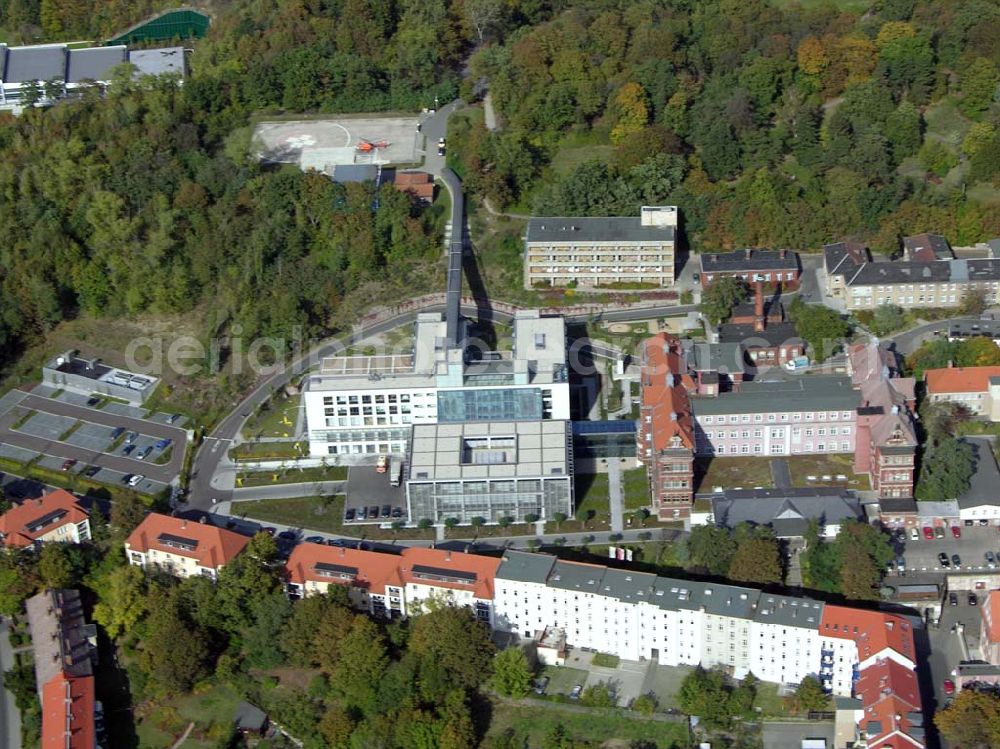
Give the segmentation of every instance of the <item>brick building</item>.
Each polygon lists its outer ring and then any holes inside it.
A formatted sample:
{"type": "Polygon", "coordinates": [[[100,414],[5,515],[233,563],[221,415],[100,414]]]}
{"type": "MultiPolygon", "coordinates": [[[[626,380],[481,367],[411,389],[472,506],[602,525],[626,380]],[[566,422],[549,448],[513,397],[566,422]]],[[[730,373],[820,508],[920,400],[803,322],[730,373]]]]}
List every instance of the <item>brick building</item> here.
{"type": "Polygon", "coordinates": [[[749,283],[759,281],[793,287],[797,285],[801,274],[801,268],[797,253],[786,250],[761,250],[751,248],[725,253],[705,253],[700,255],[700,282],[703,288],[707,288],[713,281],[724,276],[738,277],[749,283]]]}

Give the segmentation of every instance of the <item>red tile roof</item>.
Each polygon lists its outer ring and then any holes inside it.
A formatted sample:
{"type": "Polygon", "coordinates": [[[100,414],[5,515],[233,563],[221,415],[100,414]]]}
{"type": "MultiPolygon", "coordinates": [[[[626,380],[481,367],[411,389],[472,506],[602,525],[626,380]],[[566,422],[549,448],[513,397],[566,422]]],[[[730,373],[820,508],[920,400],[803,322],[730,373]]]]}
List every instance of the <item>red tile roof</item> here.
{"type": "Polygon", "coordinates": [[[855,693],[866,706],[875,704],[891,694],[893,696],[909,705],[909,710],[919,709],[920,703],[919,687],[916,673],[912,670],[892,659],[886,658],[863,670],[855,686],[855,693]]]}
{"type": "Polygon", "coordinates": [[[954,367],[926,370],[924,374],[928,394],[986,392],[988,388],[990,378],[1000,376],[1000,366],[986,366],[982,367],[954,367]]]}
{"type": "Polygon", "coordinates": [[[690,449],[695,447],[694,433],[688,391],[694,388],[694,382],[687,372],[677,339],[665,333],[659,333],[643,342],[642,391],[642,405],[644,416],[650,415],[653,449],[658,452],[673,446],[674,437],[678,437],[680,446],[690,449]]]}
{"type": "Polygon", "coordinates": [[[1000,590],[993,590],[988,593],[983,605],[981,612],[985,634],[990,642],[1000,642],[1000,590]]]}
{"type": "Polygon", "coordinates": [[[36,539],[66,524],[76,524],[89,518],[89,513],[82,507],[77,498],[65,490],[58,489],[39,498],[26,500],[0,517],[0,532],[3,536],[3,544],[9,547],[22,547],[31,545],[36,539]],[[35,525],[39,521],[53,515],[53,513],[57,514],[43,525],[35,525]]]}
{"type": "Polygon", "coordinates": [[[42,749],[92,749],[96,746],[94,714],[95,697],[94,676],[71,677],[61,673],[43,685],[41,698],[42,708],[42,749]]]}
{"type": "Polygon", "coordinates": [[[915,661],[912,627],[909,621],[902,617],[881,612],[833,605],[824,606],[820,627],[820,635],[827,637],[835,637],[852,640],[857,644],[859,661],[862,662],[889,649],[893,650],[911,661],[915,661]]]}
{"type": "Polygon", "coordinates": [[[126,541],[130,550],[145,553],[152,549],[162,552],[195,559],[202,567],[216,569],[225,565],[241,552],[249,542],[249,537],[206,523],[200,523],[157,513],[150,513],[130,535],[126,541]],[[164,534],[195,542],[193,550],[166,544],[160,539],[164,534]]]}
{"type": "Polygon", "coordinates": [[[409,583],[459,590],[471,590],[477,599],[488,600],[493,599],[494,579],[501,560],[492,557],[416,547],[404,548],[400,555],[317,544],[303,543],[295,547],[286,565],[289,581],[301,585],[308,581],[351,585],[367,589],[371,593],[384,594],[386,585],[402,586],[409,583]],[[337,565],[348,569],[343,570],[344,577],[332,577],[317,573],[316,564],[337,565]],[[448,572],[466,573],[469,583],[448,577],[448,572]],[[414,571],[419,566],[433,570],[414,571]]]}

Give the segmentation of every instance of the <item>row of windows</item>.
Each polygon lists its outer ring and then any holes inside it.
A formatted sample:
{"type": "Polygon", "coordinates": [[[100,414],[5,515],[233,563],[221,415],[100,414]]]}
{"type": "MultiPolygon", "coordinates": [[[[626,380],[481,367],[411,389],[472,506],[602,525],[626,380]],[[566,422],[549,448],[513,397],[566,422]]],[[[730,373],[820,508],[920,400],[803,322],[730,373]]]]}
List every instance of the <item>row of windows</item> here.
{"type": "MultiPolygon", "coordinates": [[[[853,411],[821,411],[816,413],[810,412],[799,412],[792,414],[791,421],[812,421],[837,420],[839,415],[840,419],[849,420],[853,417],[853,411]]],[[[705,424],[715,424],[722,425],[727,424],[750,423],[752,417],[748,414],[741,415],[722,415],[713,417],[712,415],[699,416],[698,421],[705,424]]],[[[756,423],[764,422],[763,414],[753,414],[752,421],[756,423]]],[[[776,414],[767,414],[767,422],[776,422],[776,414]]],[[[781,414],[780,421],[788,421],[788,414],[781,414]]]]}
{"type": "MultiPolygon", "coordinates": [[[[815,432],[816,436],[837,436],[838,434],[846,436],[852,432],[850,427],[832,428],[820,428],[815,430],[811,428],[805,429],[805,437],[813,437],[815,432]]],[[[718,432],[709,431],[705,432],[705,437],[710,440],[715,439],[723,439],[727,437],[727,434],[723,429],[718,432]]],[[[751,434],[750,430],[738,431],[735,430],[728,432],[728,438],[749,438],[751,434]]],[[[792,429],[792,437],[801,436],[803,430],[797,426],[792,429]]],[[[755,429],[751,435],[755,438],[760,438],[764,435],[762,429],[755,429]]],[[[780,431],[771,433],[772,438],[781,438],[784,434],[780,431]]]]}

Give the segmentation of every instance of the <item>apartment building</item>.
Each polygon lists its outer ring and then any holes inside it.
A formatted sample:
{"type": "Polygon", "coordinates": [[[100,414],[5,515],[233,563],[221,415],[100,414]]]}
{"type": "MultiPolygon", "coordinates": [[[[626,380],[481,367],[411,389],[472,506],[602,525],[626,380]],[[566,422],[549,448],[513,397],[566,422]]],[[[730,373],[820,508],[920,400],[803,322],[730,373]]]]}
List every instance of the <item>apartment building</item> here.
{"type": "Polygon", "coordinates": [[[152,512],[146,517],[125,541],[126,558],[130,564],[146,567],[155,567],[181,578],[199,575],[216,579],[220,570],[241,552],[249,542],[249,537],[206,523],[201,523],[152,512]]]}
{"type": "Polygon", "coordinates": [[[0,516],[0,541],[7,547],[25,547],[50,542],[80,543],[92,539],[88,511],[75,496],[64,490],[58,489],[39,498],[27,499],[0,516]]]}
{"type": "Polygon", "coordinates": [[[924,376],[927,398],[932,403],[952,403],[964,407],[973,415],[993,422],[1000,421],[1000,366],[986,366],[984,367],[950,367],[925,371],[924,376]]]}
{"type": "Polygon", "coordinates": [[[924,233],[916,235],[904,237],[902,241],[903,247],[903,256],[904,260],[916,262],[930,262],[953,259],[955,255],[946,238],[937,234],[924,233]]]}
{"type": "Polygon", "coordinates": [[[515,315],[512,351],[485,351],[472,358],[468,352],[469,340],[452,347],[447,344],[446,322],[439,313],[423,313],[417,316],[413,354],[397,355],[330,357],[322,362],[318,373],[305,379],[303,396],[312,457],[406,453],[413,425],[508,420],[569,420],[570,405],[564,320],[560,317],[544,316],[535,310],[522,310],[515,315]]]}
{"type": "Polygon", "coordinates": [[[652,660],[661,665],[725,666],[739,679],[749,672],[766,681],[793,686],[813,674],[832,695],[858,698],[858,722],[849,738],[872,747],[891,747],[898,736],[917,749],[925,746],[920,702],[915,690],[913,623],[901,616],[831,605],[805,598],[775,594],[741,586],[676,579],[602,565],[565,561],[550,555],[506,550],[501,559],[443,550],[407,548],[396,554],[301,543],[286,563],[287,586],[292,595],[309,595],[326,592],[330,585],[346,585],[353,606],[370,614],[390,618],[413,615],[429,600],[471,608],[484,624],[522,640],[537,641],[556,632],[569,648],[587,648],[632,660],[652,660]]]}
{"type": "Polygon", "coordinates": [[[72,589],[48,589],[28,599],[25,604],[31,638],[37,690],[42,706],[41,742],[43,748],[56,747],[63,749],[94,749],[97,745],[95,717],[95,683],[93,669],[97,654],[97,634],[95,625],[86,622],[79,591],[72,589]]]}
{"type": "Polygon", "coordinates": [[[493,589],[496,570],[500,563],[496,558],[459,552],[406,546],[394,554],[302,542],[295,547],[286,564],[286,578],[289,591],[298,596],[325,594],[332,585],[346,586],[351,604],[361,611],[384,618],[405,617],[420,613],[429,602],[469,607],[481,621],[493,628],[493,589]]]}
{"type": "Polygon", "coordinates": [[[988,592],[980,609],[981,620],[980,649],[985,660],[994,665],[1000,665],[1000,590],[993,590],[988,592]]]}
{"type": "Polygon", "coordinates": [[[844,298],[847,279],[860,266],[871,261],[871,256],[866,246],[853,242],[840,242],[823,246],[825,281],[825,293],[836,298],[844,298]]]}
{"type": "Polygon", "coordinates": [[[675,280],[675,253],[679,210],[673,206],[642,206],[639,217],[536,217],[529,220],[525,238],[524,287],[529,289],[541,286],[563,288],[572,286],[583,289],[662,287],[673,287],[675,280]]]}
{"type": "Polygon", "coordinates": [[[798,284],[801,273],[801,268],[797,253],[784,250],[762,250],[749,248],[726,253],[705,253],[700,255],[700,282],[703,288],[707,288],[716,279],[727,276],[740,278],[748,283],[761,282],[793,287],[798,284]]]}

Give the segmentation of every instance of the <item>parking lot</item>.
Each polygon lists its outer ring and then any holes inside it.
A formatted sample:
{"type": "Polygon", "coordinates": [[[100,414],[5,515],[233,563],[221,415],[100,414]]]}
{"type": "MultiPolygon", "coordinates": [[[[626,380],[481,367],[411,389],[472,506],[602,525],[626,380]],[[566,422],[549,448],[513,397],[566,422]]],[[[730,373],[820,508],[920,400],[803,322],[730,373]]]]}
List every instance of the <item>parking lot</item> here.
{"type": "Polygon", "coordinates": [[[942,573],[955,570],[976,571],[988,569],[984,553],[991,550],[995,555],[1000,554],[1000,534],[995,527],[967,526],[961,525],[942,527],[943,537],[932,540],[925,540],[922,529],[918,529],[919,540],[913,541],[908,534],[907,539],[902,548],[907,573],[922,572],[935,572],[942,573]],[[943,553],[948,557],[948,567],[942,565],[938,557],[943,553]],[[960,564],[956,567],[952,559],[956,553],[959,557],[960,564]],[[959,538],[954,537],[952,527],[958,527],[959,538]]]}
{"type": "Polygon", "coordinates": [[[140,492],[152,494],[162,491],[178,476],[183,462],[187,434],[177,418],[172,425],[170,414],[154,414],[152,418],[136,418],[136,414],[148,415],[146,411],[121,403],[102,401],[103,408],[88,406],[84,395],[63,392],[58,399],[19,392],[16,398],[5,398],[6,413],[0,414],[0,455],[23,463],[35,462],[41,468],[84,474],[88,479],[109,484],[123,484],[131,474],[145,477],[133,487],[140,492]],[[171,440],[167,446],[157,447],[157,442],[171,440]]]}
{"type": "Polygon", "coordinates": [[[345,504],[345,522],[358,524],[371,523],[390,523],[398,520],[407,521],[405,490],[404,485],[392,486],[388,472],[378,473],[373,465],[351,466],[348,476],[345,504]],[[378,508],[376,517],[371,516],[371,508],[378,508]],[[383,517],[383,511],[388,505],[389,517],[383,517]],[[346,520],[353,510],[353,520],[346,520]]]}

